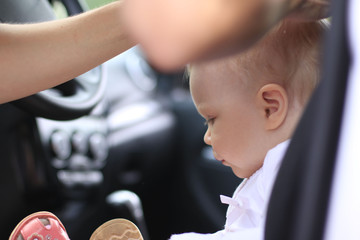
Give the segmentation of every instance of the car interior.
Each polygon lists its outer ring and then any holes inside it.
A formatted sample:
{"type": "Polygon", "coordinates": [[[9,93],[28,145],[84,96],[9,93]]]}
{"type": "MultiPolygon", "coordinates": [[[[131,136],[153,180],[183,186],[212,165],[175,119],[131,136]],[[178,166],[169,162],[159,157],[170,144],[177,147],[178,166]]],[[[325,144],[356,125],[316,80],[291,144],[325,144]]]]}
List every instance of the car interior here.
{"type": "MultiPolygon", "coordinates": [[[[64,224],[71,239],[88,239],[93,231],[105,221],[115,218],[126,218],[135,222],[139,227],[145,239],[167,239],[171,234],[190,231],[201,232],[213,232],[221,229],[225,220],[226,206],[220,203],[219,194],[231,195],[241,180],[234,176],[229,168],[214,160],[211,149],[202,142],[205,127],[192,102],[184,71],[168,74],[157,72],[148,62],[139,48],[135,47],[63,85],[11,102],[0,105],[0,153],[2,164],[0,171],[0,189],[3,193],[0,208],[0,238],[6,239],[19,221],[33,212],[45,210],[55,213],[64,224]]],[[[89,4],[80,0],[0,0],[0,22],[23,23],[47,21],[80,13],[89,9],[89,4]]]]}
{"type": "MultiPolygon", "coordinates": [[[[204,125],[191,100],[185,70],[167,74],[162,73],[153,68],[139,47],[134,47],[86,73],[59,86],[16,101],[0,105],[0,153],[2,164],[0,171],[0,190],[3,195],[0,206],[0,237],[6,239],[19,221],[33,212],[44,210],[52,212],[58,216],[64,224],[71,239],[86,240],[97,227],[106,221],[115,218],[127,218],[137,224],[145,239],[167,239],[172,233],[192,232],[209,233],[222,229],[225,221],[226,206],[220,203],[219,195],[231,195],[241,181],[231,171],[213,158],[211,149],[203,143],[204,125]]],[[[352,182],[340,181],[339,176],[356,177],[339,168],[337,164],[358,158],[354,156],[341,159],[341,137],[344,126],[343,114],[349,109],[353,111],[357,103],[347,102],[349,72],[356,59],[351,51],[346,17],[349,1],[332,1],[331,28],[325,39],[325,52],[322,81],[314,93],[292,139],[275,182],[268,208],[265,230],[265,240],[280,240],[359,239],[358,221],[359,209],[356,199],[360,199],[359,188],[352,182]],[[333,184],[337,182],[353,187],[354,194],[346,189],[339,194],[333,191],[333,184]],[[350,205],[337,205],[333,201],[334,195],[350,205]],[[338,211],[333,216],[329,212],[329,207],[338,211]],[[338,213],[346,210],[346,216],[338,213]]],[[[0,0],[0,22],[22,23],[48,21],[80,13],[100,4],[97,0],[0,0]]],[[[351,164],[352,173],[358,172],[360,165],[351,164]]],[[[359,129],[350,126],[353,135],[358,135],[359,129]]],[[[345,147],[357,149],[357,142],[345,147]]]]}

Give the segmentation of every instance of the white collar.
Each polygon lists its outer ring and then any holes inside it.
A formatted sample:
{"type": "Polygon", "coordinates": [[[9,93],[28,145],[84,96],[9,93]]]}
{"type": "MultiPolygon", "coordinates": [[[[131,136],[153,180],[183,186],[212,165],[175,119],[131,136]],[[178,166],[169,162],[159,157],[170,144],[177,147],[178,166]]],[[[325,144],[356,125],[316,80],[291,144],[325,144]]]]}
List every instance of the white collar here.
{"type": "Polygon", "coordinates": [[[227,218],[225,228],[230,230],[235,222],[235,228],[240,228],[252,226],[258,226],[265,217],[266,209],[274,181],[284,155],[291,140],[286,140],[268,151],[264,160],[263,166],[247,179],[244,179],[242,183],[238,186],[234,193],[232,198],[221,195],[220,198],[221,202],[229,205],[227,213],[227,218]]]}

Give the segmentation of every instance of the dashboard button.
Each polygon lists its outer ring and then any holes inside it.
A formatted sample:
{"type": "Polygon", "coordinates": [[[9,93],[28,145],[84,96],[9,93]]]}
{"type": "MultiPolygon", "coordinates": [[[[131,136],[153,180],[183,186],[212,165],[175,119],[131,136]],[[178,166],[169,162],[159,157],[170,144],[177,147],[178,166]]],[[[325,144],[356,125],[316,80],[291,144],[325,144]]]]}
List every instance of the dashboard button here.
{"type": "Polygon", "coordinates": [[[86,154],[88,150],[88,148],[87,135],[82,132],[77,131],[73,133],[71,140],[74,151],[81,154],[86,154]]]}
{"type": "Polygon", "coordinates": [[[50,142],[51,148],[56,158],[61,159],[59,160],[64,160],[70,157],[71,153],[71,147],[70,138],[68,134],[66,132],[62,131],[56,131],[51,135],[50,142]]]}
{"type": "Polygon", "coordinates": [[[90,156],[93,160],[98,161],[105,161],[108,155],[108,145],[107,140],[103,134],[99,133],[93,133],[89,138],[89,146],[90,156]]]}

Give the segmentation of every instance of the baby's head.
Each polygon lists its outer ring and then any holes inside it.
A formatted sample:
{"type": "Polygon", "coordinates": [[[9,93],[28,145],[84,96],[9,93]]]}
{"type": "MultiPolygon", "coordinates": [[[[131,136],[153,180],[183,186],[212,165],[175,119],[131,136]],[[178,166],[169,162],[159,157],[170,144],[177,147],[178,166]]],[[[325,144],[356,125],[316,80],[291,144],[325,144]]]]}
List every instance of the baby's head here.
{"type": "Polygon", "coordinates": [[[303,23],[288,21],[284,21],[271,31],[255,45],[245,52],[229,57],[206,62],[192,64],[190,72],[190,90],[198,112],[206,119],[208,129],[204,137],[204,142],[212,146],[215,158],[222,161],[224,165],[230,166],[235,174],[241,178],[249,177],[262,166],[266,153],[278,144],[289,139],[313,90],[319,81],[320,71],[320,53],[321,37],[326,25],[321,22],[311,22],[303,23]]]}

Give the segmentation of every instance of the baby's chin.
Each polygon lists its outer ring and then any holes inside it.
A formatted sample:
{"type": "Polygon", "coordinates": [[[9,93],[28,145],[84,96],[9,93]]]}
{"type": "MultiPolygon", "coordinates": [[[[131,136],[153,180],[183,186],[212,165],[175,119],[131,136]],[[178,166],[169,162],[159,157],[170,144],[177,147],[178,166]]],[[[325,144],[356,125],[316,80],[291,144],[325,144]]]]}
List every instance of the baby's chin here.
{"type": "Polygon", "coordinates": [[[241,169],[236,169],[230,166],[234,174],[238,177],[242,179],[245,178],[250,178],[254,173],[254,171],[247,170],[241,169]]]}
{"type": "Polygon", "coordinates": [[[217,160],[219,161],[225,166],[230,167],[235,176],[239,177],[240,178],[246,178],[242,176],[244,176],[244,172],[234,167],[226,161],[224,160],[217,160]]]}

